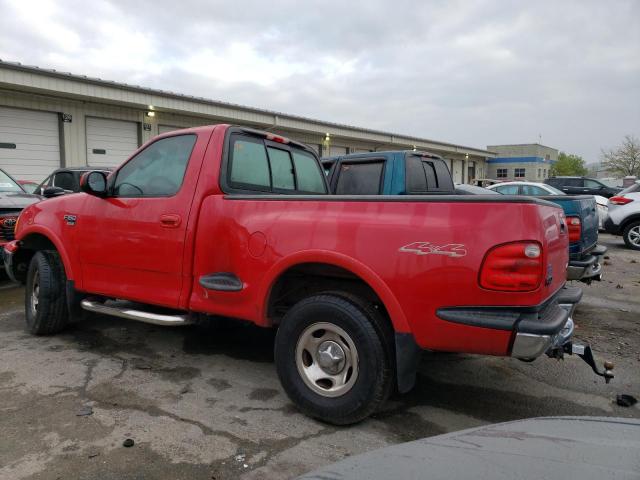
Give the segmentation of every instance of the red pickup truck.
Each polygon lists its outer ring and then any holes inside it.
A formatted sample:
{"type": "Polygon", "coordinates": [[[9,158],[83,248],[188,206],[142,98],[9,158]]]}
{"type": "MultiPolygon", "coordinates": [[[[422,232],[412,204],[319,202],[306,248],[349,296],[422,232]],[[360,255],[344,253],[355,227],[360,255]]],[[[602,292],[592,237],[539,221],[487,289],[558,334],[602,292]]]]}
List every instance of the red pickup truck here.
{"type": "Polygon", "coordinates": [[[572,335],[571,308],[580,298],[579,291],[563,289],[568,258],[568,236],[562,209],[548,202],[526,197],[437,195],[411,196],[331,196],[317,156],[306,146],[273,134],[223,124],[168,133],[146,143],[112,174],[96,171],[83,175],[82,192],[50,199],[25,208],[16,227],[16,240],[5,247],[5,263],[12,278],[26,284],[26,323],[30,333],[52,335],[89,310],[161,325],[180,325],[224,317],[244,319],[264,327],[276,327],[275,360],[281,384],[294,403],[306,414],[338,425],[365,419],[397,388],[402,393],[413,387],[418,357],[423,349],[516,357],[527,361],[566,344],[572,335]]]}

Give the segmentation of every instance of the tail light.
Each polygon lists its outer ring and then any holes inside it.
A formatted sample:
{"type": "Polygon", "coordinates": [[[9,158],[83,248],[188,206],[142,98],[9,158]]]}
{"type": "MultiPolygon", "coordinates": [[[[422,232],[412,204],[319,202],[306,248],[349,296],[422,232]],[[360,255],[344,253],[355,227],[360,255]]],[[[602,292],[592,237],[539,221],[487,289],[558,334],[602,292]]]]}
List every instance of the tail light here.
{"type": "Polygon", "coordinates": [[[609,202],[615,205],[625,205],[633,201],[633,199],[627,197],[621,196],[614,196],[609,199],[609,202]]]}
{"type": "Polygon", "coordinates": [[[569,237],[569,242],[571,243],[580,241],[581,233],[581,221],[579,217],[571,216],[567,216],[567,222],[569,237]]]}
{"type": "Polygon", "coordinates": [[[493,290],[518,292],[531,291],[537,289],[543,281],[544,274],[542,249],[539,242],[514,242],[497,246],[489,251],[484,258],[480,272],[479,281],[481,287],[486,289],[493,290]]]}

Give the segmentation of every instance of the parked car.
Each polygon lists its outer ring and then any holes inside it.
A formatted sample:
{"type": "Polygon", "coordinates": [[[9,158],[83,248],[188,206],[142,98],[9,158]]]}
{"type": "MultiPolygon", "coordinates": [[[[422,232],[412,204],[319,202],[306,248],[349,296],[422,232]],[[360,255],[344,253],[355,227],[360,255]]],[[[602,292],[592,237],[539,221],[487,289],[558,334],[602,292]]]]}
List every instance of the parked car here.
{"type": "Polygon", "coordinates": [[[511,480],[566,479],[599,480],[637,479],[639,475],[640,443],[640,420],[631,418],[599,417],[542,417],[481,426],[394,445],[352,456],[301,476],[297,480],[375,480],[427,478],[431,480],[511,480]]]}
{"type": "Polygon", "coordinates": [[[640,181],[623,190],[617,195],[609,199],[609,206],[608,215],[605,224],[605,230],[610,233],[616,235],[622,235],[625,243],[629,248],[636,250],[640,250],[640,181]]]}
{"type": "MultiPolygon", "coordinates": [[[[374,412],[396,388],[404,393],[413,387],[421,349],[505,356],[528,360],[542,356],[591,351],[572,340],[571,310],[580,299],[581,289],[564,289],[569,237],[560,207],[533,197],[431,195],[410,197],[330,195],[322,167],[311,148],[275,134],[245,128],[217,125],[170,132],[151,139],[109,176],[97,170],[82,177],[80,194],[59,196],[28,207],[21,215],[14,241],[5,246],[5,263],[13,279],[25,283],[26,327],[32,334],[54,334],[89,311],[162,325],[187,325],[208,316],[244,319],[263,327],[278,327],[275,342],[275,365],[284,390],[302,412],[333,424],[353,424],[374,412]],[[113,299],[138,302],[134,306],[113,299]]],[[[396,156],[438,173],[435,191],[452,193],[453,184],[444,161],[415,153],[396,156]]],[[[382,165],[372,165],[368,172],[380,182],[382,165]]]]}
{"type": "Polygon", "coordinates": [[[66,167],[57,169],[36,187],[36,193],[48,197],[71,193],[76,193],[80,191],[80,179],[83,174],[95,170],[103,172],[107,174],[111,172],[112,168],[108,167],[66,167]]]}
{"type": "MultiPolygon", "coordinates": [[[[0,252],[5,244],[14,240],[14,232],[16,223],[19,215],[23,208],[41,200],[38,196],[27,193],[8,173],[0,169],[0,252]]],[[[4,263],[0,266],[0,270],[4,271],[4,263]]]]}
{"type": "Polygon", "coordinates": [[[454,189],[456,194],[465,195],[496,195],[499,193],[492,190],[480,186],[465,184],[455,184],[454,189]]]}
{"type": "MultiPolygon", "coordinates": [[[[399,151],[395,152],[379,152],[352,154],[322,159],[325,169],[329,168],[328,178],[332,192],[338,194],[360,195],[367,194],[397,195],[416,194],[456,194],[456,189],[452,183],[450,173],[446,164],[439,156],[427,153],[399,151]]],[[[586,283],[601,279],[603,259],[607,247],[597,245],[598,233],[598,218],[594,198],[590,196],[568,196],[559,191],[554,195],[542,195],[545,190],[535,185],[526,188],[527,194],[556,203],[562,207],[567,217],[570,241],[569,249],[570,259],[567,271],[567,280],[579,280],[586,283]]],[[[488,189],[500,191],[505,188],[508,194],[517,195],[524,193],[519,182],[514,184],[504,183],[487,187],[488,189]]]]}
{"type": "Polygon", "coordinates": [[[39,185],[38,182],[33,181],[29,180],[16,180],[25,191],[26,192],[32,194],[36,193],[36,191],[39,185]]]}
{"type": "MultiPolygon", "coordinates": [[[[566,195],[564,192],[550,185],[542,183],[521,181],[515,181],[513,182],[506,182],[490,186],[489,188],[503,194],[528,195],[536,196],[555,195],[566,195]]],[[[596,206],[598,214],[599,230],[604,230],[604,221],[606,220],[608,207],[608,198],[598,195],[593,195],[596,202],[596,206]]]]}
{"type": "Polygon", "coordinates": [[[590,178],[577,176],[558,176],[547,178],[544,182],[568,194],[582,194],[599,195],[608,198],[620,192],[620,188],[608,186],[598,180],[590,178]]]}

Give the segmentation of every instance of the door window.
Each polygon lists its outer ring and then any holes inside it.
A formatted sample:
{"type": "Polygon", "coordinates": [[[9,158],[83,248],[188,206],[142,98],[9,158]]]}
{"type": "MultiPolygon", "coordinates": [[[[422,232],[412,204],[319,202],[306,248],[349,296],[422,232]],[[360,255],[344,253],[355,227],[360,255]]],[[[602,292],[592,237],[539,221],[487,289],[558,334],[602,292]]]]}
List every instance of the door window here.
{"type": "Polygon", "coordinates": [[[603,184],[597,181],[590,179],[584,179],[584,186],[587,188],[598,189],[604,186],[603,184]]]}
{"type": "Polygon", "coordinates": [[[549,195],[550,193],[544,189],[538,186],[530,185],[522,185],[522,194],[525,195],[536,196],[549,195]]]}
{"type": "Polygon", "coordinates": [[[500,186],[495,188],[495,190],[502,194],[511,195],[517,195],[519,192],[519,185],[503,185],[505,186],[500,186]]]}
{"type": "Polygon", "coordinates": [[[190,156],[196,141],[196,135],[181,135],[161,139],[153,143],[126,163],[123,167],[118,170],[113,190],[115,196],[126,197],[150,197],[171,196],[177,193],[180,188],[190,156]]]}
{"type": "Polygon", "coordinates": [[[376,195],[380,193],[383,166],[383,162],[361,162],[357,163],[341,163],[336,190],[336,194],[349,195],[376,195]]]}

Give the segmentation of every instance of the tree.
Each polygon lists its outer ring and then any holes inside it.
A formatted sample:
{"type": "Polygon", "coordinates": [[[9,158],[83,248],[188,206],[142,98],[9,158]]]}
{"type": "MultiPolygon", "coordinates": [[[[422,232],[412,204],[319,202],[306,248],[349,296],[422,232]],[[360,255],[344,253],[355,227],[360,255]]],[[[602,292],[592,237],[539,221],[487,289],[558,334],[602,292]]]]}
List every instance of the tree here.
{"type": "Polygon", "coordinates": [[[560,152],[556,163],[550,168],[550,176],[584,176],[587,172],[584,161],[580,156],[572,154],[567,154],[563,152],[560,152]]]}
{"type": "Polygon", "coordinates": [[[603,166],[612,173],[624,176],[640,176],[640,141],[634,136],[630,135],[626,135],[624,140],[620,146],[614,149],[606,150],[602,149],[603,166]]]}

